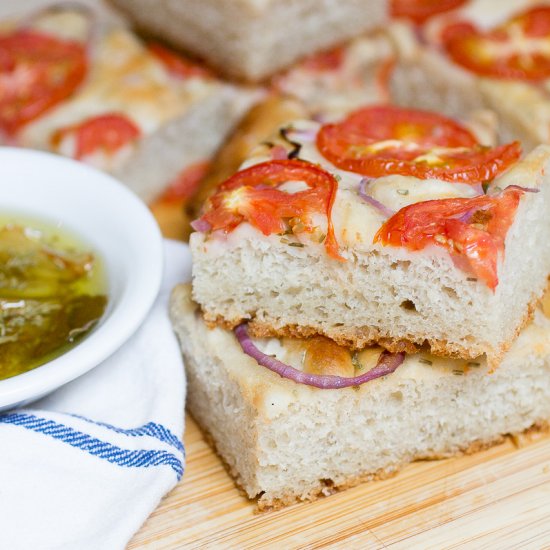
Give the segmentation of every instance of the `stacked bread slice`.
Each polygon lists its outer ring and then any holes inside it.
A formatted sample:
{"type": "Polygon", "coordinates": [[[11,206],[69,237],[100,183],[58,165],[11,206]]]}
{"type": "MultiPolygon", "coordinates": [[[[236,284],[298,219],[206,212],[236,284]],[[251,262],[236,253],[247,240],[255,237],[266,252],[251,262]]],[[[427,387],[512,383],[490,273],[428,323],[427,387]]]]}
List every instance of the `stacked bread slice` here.
{"type": "MultiPolygon", "coordinates": [[[[523,331],[496,370],[491,373],[484,359],[465,361],[434,357],[425,353],[409,355],[393,374],[357,387],[329,390],[322,390],[285,379],[263,367],[243,352],[232,332],[219,327],[210,329],[206,326],[187,286],[181,285],[173,293],[171,308],[173,323],[184,353],[188,384],[188,408],[212,442],[233,476],[249,497],[257,499],[259,508],[265,510],[319,497],[361,482],[393,474],[410,461],[448,457],[465,452],[473,452],[500,441],[504,434],[519,433],[533,426],[546,427],[550,414],[550,321],[538,310],[533,322],[523,331]]],[[[300,346],[305,347],[309,341],[266,339],[257,342],[269,353],[300,368],[300,346]]],[[[336,348],[336,352],[329,356],[335,373],[342,348],[336,348]]]]}
{"type": "Polygon", "coordinates": [[[190,241],[193,263],[193,287],[176,288],[170,312],[185,355],[189,381],[189,408],[250,498],[258,498],[260,508],[271,508],[333,492],[364,480],[389,475],[411,460],[449,456],[492,444],[506,434],[544,425],[550,418],[550,349],[547,342],[549,322],[537,308],[550,272],[550,218],[550,148],[541,146],[520,159],[517,143],[492,147],[479,144],[464,127],[436,115],[381,105],[362,109],[334,123],[295,120],[259,146],[236,174],[227,180],[209,201],[190,241]],[[393,120],[391,140],[376,129],[393,120]],[[466,171],[453,168],[465,156],[470,160],[466,171]],[[446,146],[439,139],[449,130],[453,134],[446,146]],[[373,164],[386,173],[371,173],[373,164]],[[453,142],[467,137],[468,146],[453,142]]]}
{"type": "MultiPolygon", "coordinates": [[[[498,283],[485,281],[473,271],[457,267],[458,258],[436,246],[419,251],[373,243],[386,213],[372,204],[373,199],[395,213],[408,205],[428,200],[456,197],[472,198],[480,194],[478,187],[467,184],[393,174],[371,179],[367,185],[371,203],[364,200],[364,176],[335,166],[320,154],[318,144],[321,125],[310,121],[298,121],[283,128],[284,139],[277,138],[258,148],[245,166],[269,161],[271,153],[281,147],[289,156],[299,147],[298,158],[326,168],[340,182],[332,205],[331,218],[342,261],[334,261],[313,231],[264,234],[247,224],[242,224],[222,239],[215,233],[196,233],[190,241],[194,262],[194,297],[201,305],[207,322],[214,323],[221,321],[231,329],[246,319],[256,335],[305,336],[320,333],[340,343],[358,348],[381,342],[391,351],[413,351],[427,343],[436,354],[472,359],[485,353],[491,362],[496,363],[528,320],[545,287],[550,261],[546,236],[550,223],[546,215],[550,199],[549,172],[550,148],[541,146],[488,184],[485,195],[497,194],[509,187],[530,187],[522,197],[512,226],[506,235],[506,254],[499,258],[498,283]],[[527,250],[537,250],[541,253],[527,260],[524,256],[527,250]]],[[[394,110],[388,107],[369,110],[387,116],[394,110]]],[[[327,221],[320,220],[320,236],[327,235],[327,221]]]]}

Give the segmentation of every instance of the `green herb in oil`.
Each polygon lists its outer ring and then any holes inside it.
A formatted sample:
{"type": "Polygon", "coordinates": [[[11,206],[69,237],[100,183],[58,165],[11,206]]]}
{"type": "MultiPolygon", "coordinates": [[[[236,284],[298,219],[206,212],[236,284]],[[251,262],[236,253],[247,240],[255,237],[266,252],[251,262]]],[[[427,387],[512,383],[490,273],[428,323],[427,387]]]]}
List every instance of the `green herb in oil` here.
{"type": "Polygon", "coordinates": [[[73,239],[41,224],[12,222],[9,217],[0,220],[0,379],[8,378],[35,368],[62,354],[79,342],[95,325],[104,313],[107,302],[105,278],[98,260],[90,253],[81,251],[83,247],[73,239]]]}

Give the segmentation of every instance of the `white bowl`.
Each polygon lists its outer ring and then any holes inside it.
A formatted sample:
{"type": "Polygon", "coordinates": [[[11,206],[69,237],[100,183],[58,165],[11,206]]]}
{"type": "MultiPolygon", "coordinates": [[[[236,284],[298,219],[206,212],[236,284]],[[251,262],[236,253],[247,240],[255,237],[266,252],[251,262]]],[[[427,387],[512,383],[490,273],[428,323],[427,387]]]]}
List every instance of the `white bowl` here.
{"type": "Polygon", "coordinates": [[[130,191],[112,177],[75,161],[42,152],[10,148],[0,148],[0,214],[13,213],[54,224],[68,234],[74,235],[102,258],[108,281],[109,304],[103,318],[88,336],[72,349],[59,357],[31,371],[0,381],[0,410],[21,405],[41,397],[83,374],[99,364],[121,346],[132,334],[145,318],[159,291],[162,273],[162,238],[157,223],[145,205],[130,191]]]}

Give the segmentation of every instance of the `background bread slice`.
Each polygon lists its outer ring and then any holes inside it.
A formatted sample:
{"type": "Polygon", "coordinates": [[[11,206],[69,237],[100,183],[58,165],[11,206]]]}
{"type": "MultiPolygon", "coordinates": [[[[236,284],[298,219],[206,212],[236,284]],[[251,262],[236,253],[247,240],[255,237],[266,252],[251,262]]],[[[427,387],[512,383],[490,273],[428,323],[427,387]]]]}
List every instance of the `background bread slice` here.
{"type": "Polygon", "coordinates": [[[382,24],[386,21],[387,2],[383,0],[216,0],[110,0],[113,4],[122,10],[141,28],[160,37],[205,59],[225,75],[253,81],[258,81],[289,65],[300,57],[336,44],[382,24]]]}
{"type": "MultiPolygon", "coordinates": [[[[498,120],[499,142],[519,140],[527,152],[541,143],[550,143],[550,101],[543,85],[537,85],[527,81],[488,78],[466,70],[452,61],[440,46],[438,35],[445,26],[468,15],[468,5],[463,11],[459,10],[454,14],[447,14],[434,19],[423,28],[424,38],[419,42],[417,30],[405,23],[392,23],[387,30],[387,35],[393,42],[397,61],[390,78],[390,95],[395,103],[404,106],[438,111],[452,117],[464,118],[465,114],[480,109],[488,109],[496,113],[498,120]]],[[[481,15],[472,20],[482,27],[488,27],[482,18],[492,11],[497,19],[506,19],[506,14],[527,10],[534,2],[525,2],[523,6],[516,2],[507,2],[505,8],[490,0],[477,0],[476,4],[481,15]]],[[[472,5],[472,14],[477,13],[472,5]]],[[[548,4],[548,2],[535,2],[539,4],[548,4]]],[[[498,21],[491,21],[490,27],[498,21]]]]}
{"type": "Polygon", "coordinates": [[[436,111],[451,117],[463,119],[467,113],[484,108],[486,104],[479,85],[480,79],[450,62],[441,52],[425,46],[419,42],[412,27],[404,23],[393,23],[387,28],[388,35],[393,42],[396,55],[396,62],[390,78],[390,94],[393,102],[399,105],[420,109],[436,111]]]}
{"type": "MultiPolygon", "coordinates": [[[[236,88],[221,82],[213,76],[196,74],[185,77],[175,75],[150,51],[146,45],[128,30],[117,25],[98,23],[95,32],[94,48],[90,49],[90,66],[86,79],[73,95],[23,128],[17,137],[17,143],[22,146],[50,150],[71,156],[76,155],[75,137],[61,138],[58,144],[55,139],[56,132],[72,128],[95,117],[108,114],[123,115],[139,128],[140,134],[137,140],[112,154],[101,150],[81,159],[114,174],[146,201],[154,199],[187,166],[210,157],[249,106],[259,97],[260,92],[236,88]]],[[[50,23],[51,31],[67,32],[67,22],[81,18],[68,8],[67,12],[41,19],[50,23]]]]}
{"type": "Polygon", "coordinates": [[[189,386],[188,408],[204,430],[210,434],[217,450],[249,497],[257,499],[261,510],[313,498],[370,479],[391,474],[412,460],[444,457],[481,448],[499,440],[503,434],[518,432],[550,420],[550,323],[539,311],[534,323],[525,329],[496,371],[490,374],[485,363],[437,359],[424,354],[409,356],[394,374],[359,387],[340,390],[320,390],[286,380],[260,366],[242,352],[233,334],[220,328],[208,329],[190,298],[189,286],[181,285],[172,294],[171,317],[184,354],[189,386]]]}
{"type": "Polygon", "coordinates": [[[150,202],[160,194],[175,177],[187,167],[211,158],[240,119],[254,99],[254,95],[228,88],[221,88],[194,104],[181,116],[165,124],[157,131],[141,140],[131,158],[114,171],[114,175],[124,182],[146,202],[150,202]]]}

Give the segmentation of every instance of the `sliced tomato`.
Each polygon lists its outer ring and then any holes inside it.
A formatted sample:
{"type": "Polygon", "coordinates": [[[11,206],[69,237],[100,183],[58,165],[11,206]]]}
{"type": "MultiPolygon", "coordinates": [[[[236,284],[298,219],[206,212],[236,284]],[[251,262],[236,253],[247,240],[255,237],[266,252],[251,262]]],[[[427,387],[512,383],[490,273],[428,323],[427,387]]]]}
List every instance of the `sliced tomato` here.
{"type": "Polygon", "coordinates": [[[76,125],[57,130],[53,135],[51,140],[53,145],[58,145],[64,137],[71,134],[75,136],[76,140],[75,159],[82,159],[98,151],[102,151],[111,154],[138,138],[141,132],[138,126],[126,116],[116,113],[110,113],[87,119],[76,125]]]}
{"type": "Polygon", "coordinates": [[[247,221],[266,235],[274,233],[283,233],[287,230],[289,221],[299,222],[303,227],[303,231],[312,231],[311,214],[322,213],[327,216],[327,234],[324,242],[327,253],[333,258],[341,260],[331,218],[331,213],[338,185],[334,176],[314,164],[299,160],[273,160],[252,166],[237,173],[221,184],[217,192],[210,200],[208,209],[201,219],[208,223],[212,230],[223,230],[229,233],[242,222],[247,221]],[[281,185],[288,182],[303,182],[308,188],[294,193],[290,193],[280,189],[281,185]]]}
{"type": "Polygon", "coordinates": [[[466,69],[479,75],[501,79],[512,79],[534,81],[550,78],[550,6],[540,6],[529,10],[488,31],[481,30],[469,23],[457,23],[449,26],[442,33],[443,46],[453,61],[466,69]]]}
{"type": "Polygon", "coordinates": [[[445,247],[460,267],[470,272],[493,289],[498,285],[497,267],[498,257],[504,253],[504,245],[506,234],[513,221],[523,190],[516,187],[510,187],[494,197],[485,195],[473,198],[457,198],[426,201],[412,204],[401,209],[384,223],[375,236],[374,242],[392,246],[402,246],[410,250],[421,250],[430,245],[445,247]]]}
{"type": "Polygon", "coordinates": [[[438,114],[386,105],[367,107],[354,112],[340,123],[323,125],[317,136],[317,146],[322,155],[339,168],[355,172],[370,177],[377,177],[392,174],[408,175],[423,179],[434,178],[446,181],[475,184],[492,179],[505,170],[520,157],[521,151],[519,143],[515,142],[494,148],[479,145],[473,135],[465,128],[456,122],[438,114]]]}
{"type": "Polygon", "coordinates": [[[210,164],[208,161],[202,161],[193,164],[187,167],[179,173],[169,185],[167,189],[158,201],[163,202],[183,203],[192,196],[206,175],[210,164]]]}
{"type": "Polygon", "coordinates": [[[431,17],[438,14],[446,12],[459,7],[466,3],[466,0],[391,0],[390,5],[390,13],[392,17],[406,18],[417,24],[421,24],[431,17]]]}
{"type": "Polygon", "coordinates": [[[195,77],[208,79],[214,77],[213,73],[207,68],[180,55],[156,42],[152,42],[148,46],[149,51],[163,64],[170,74],[178,78],[185,79],[195,77]]]}
{"type": "Polygon", "coordinates": [[[11,34],[0,36],[0,129],[9,135],[14,135],[22,126],[38,117],[71,95],[83,80],[87,70],[87,59],[84,45],[74,41],[64,40],[33,30],[21,29],[11,34]]]}
{"type": "Polygon", "coordinates": [[[376,72],[375,81],[379,90],[380,96],[386,101],[391,102],[391,95],[390,86],[392,75],[396,66],[396,60],[394,57],[390,57],[382,62],[379,66],[376,72]]]}
{"type": "Polygon", "coordinates": [[[333,71],[340,69],[343,63],[345,50],[343,46],[338,46],[329,50],[325,50],[304,58],[301,63],[300,67],[314,72],[333,71]]]}

